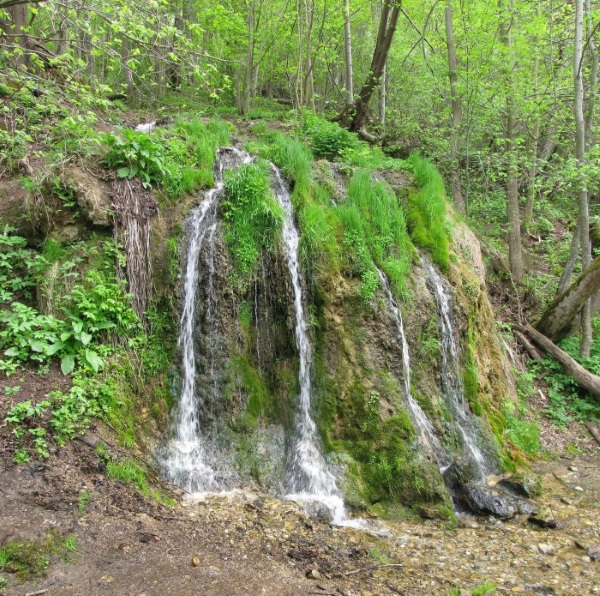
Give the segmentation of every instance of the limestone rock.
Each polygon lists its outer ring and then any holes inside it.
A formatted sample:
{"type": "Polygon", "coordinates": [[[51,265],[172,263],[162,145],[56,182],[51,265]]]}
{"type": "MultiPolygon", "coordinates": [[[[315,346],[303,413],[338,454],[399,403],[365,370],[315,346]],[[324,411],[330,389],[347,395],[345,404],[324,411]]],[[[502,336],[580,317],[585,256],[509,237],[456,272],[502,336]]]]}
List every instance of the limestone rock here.
{"type": "Polygon", "coordinates": [[[62,177],[63,183],[74,191],[78,206],[82,214],[88,221],[94,225],[102,227],[109,227],[112,225],[111,212],[111,200],[106,190],[98,179],[91,174],[75,166],[70,166],[64,170],[62,177]]]}

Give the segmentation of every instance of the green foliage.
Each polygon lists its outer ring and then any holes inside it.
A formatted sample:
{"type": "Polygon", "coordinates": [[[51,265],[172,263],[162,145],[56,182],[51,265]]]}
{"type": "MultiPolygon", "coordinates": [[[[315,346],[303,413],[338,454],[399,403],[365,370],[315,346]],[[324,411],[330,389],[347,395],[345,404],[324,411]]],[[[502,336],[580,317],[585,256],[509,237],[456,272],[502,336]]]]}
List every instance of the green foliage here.
{"type": "Polygon", "coordinates": [[[292,198],[295,204],[302,204],[310,196],[312,175],[313,157],[309,148],[299,140],[278,132],[266,137],[266,144],[259,147],[259,154],[264,158],[268,159],[280,167],[285,177],[293,181],[294,185],[292,198]]]}
{"type": "MultiPolygon", "coordinates": [[[[91,270],[84,279],[72,286],[70,293],[61,298],[62,319],[49,315],[42,315],[35,309],[15,299],[17,292],[26,297],[30,288],[43,281],[46,268],[65,255],[64,249],[52,242],[46,242],[43,255],[36,255],[24,248],[25,240],[13,234],[13,230],[6,228],[0,238],[0,246],[6,250],[0,253],[0,278],[12,278],[12,282],[5,285],[4,298],[12,301],[9,308],[0,308],[0,349],[6,358],[0,360],[0,370],[13,373],[19,365],[31,360],[43,364],[49,362],[55,355],[61,359],[61,367],[64,374],[70,374],[78,363],[96,372],[103,366],[103,359],[98,352],[97,345],[120,337],[135,336],[140,330],[139,322],[132,308],[125,290],[124,282],[118,282],[101,267],[100,270],[91,270]],[[19,276],[19,266],[23,274],[19,276]]],[[[59,270],[63,278],[73,276],[74,261],[66,261],[59,270]]],[[[120,257],[118,249],[105,242],[103,258],[120,257]]]]}
{"type": "Polygon", "coordinates": [[[9,226],[3,226],[0,219],[0,303],[10,301],[15,294],[24,292],[28,294],[31,288],[35,286],[35,281],[32,277],[32,273],[36,264],[34,253],[26,248],[27,242],[24,238],[15,235],[15,229],[9,226]]]}
{"type": "Polygon", "coordinates": [[[178,120],[171,131],[155,131],[155,136],[160,139],[165,149],[167,168],[162,181],[166,195],[172,199],[202,188],[211,188],[214,184],[213,169],[216,152],[219,147],[230,143],[231,125],[223,121],[211,121],[204,123],[197,118],[188,121],[184,120],[178,120]]]}
{"type": "Polygon", "coordinates": [[[302,120],[301,131],[307,138],[311,148],[316,156],[329,159],[339,156],[344,152],[358,147],[359,143],[357,135],[341,127],[337,123],[331,122],[310,112],[304,112],[302,120]]]}
{"type": "Polygon", "coordinates": [[[257,266],[261,248],[272,250],[283,221],[283,212],[269,189],[270,183],[268,171],[263,164],[242,164],[236,171],[228,171],[225,177],[226,198],[221,204],[227,230],[226,239],[229,250],[233,257],[240,280],[247,280],[257,266]]]}
{"type": "Polygon", "coordinates": [[[102,160],[105,165],[116,170],[119,178],[132,178],[139,175],[145,188],[149,188],[154,183],[160,183],[168,174],[168,166],[163,146],[155,141],[151,136],[143,132],[137,132],[131,129],[123,128],[120,135],[106,132],[102,140],[106,148],[106,152],[102,160]]]}
{"type": "Polygon", "coordinates": [[[417,188],[409,198],[408,221],[411,237],[416,244],[430,253],[434,261],[444,273],[448,270],[449,262],[449,240],[450,236],[449,223],[446,216],[447,206],[443,179],[433,163],[417,153],[412,153],[407,162],[411,168],[417,188]]]}
{"type": "Polygon", "coordinates": [[[538,424],[534,421],[528,421],[524,419],[524,412],[517,413],[514,403],[506,403],[503,412],[506,423],[506,436],[512,443],[521,448],[526,455],[530,456],[534,456],[539,453],[541,448],[540,437],[540,430],[538,424]]]}
{"type": "MultiPolygon", "coordinates": [[[[547,386],[547,392],[549,404],[546,409],[547,416],[558,426],[565,426],[575,420],[580,421],[593,420],[600,421],[600,399],[588,393],[577,385],[571,376],[567,375],[561,365],[553,360],[544,360],[540,363],[530,362],[530,369],[538,379],[543,379],[547,386]]],[[[598,375],[600,374],[600,344],[598,330],[600,320],[594,319],[594,325],[595,333],[589,358],[580,358],[579,353],[580,337],[574,336],[567,338],[560,343],[560,347],[592,373],[598,375]]]]}

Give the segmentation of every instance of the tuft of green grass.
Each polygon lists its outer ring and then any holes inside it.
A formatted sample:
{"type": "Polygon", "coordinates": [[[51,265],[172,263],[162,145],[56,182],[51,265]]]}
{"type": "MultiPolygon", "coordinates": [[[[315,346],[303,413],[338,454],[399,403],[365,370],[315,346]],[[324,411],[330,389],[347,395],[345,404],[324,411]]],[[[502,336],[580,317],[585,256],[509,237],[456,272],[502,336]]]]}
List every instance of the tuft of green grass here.
{"type": "Polygon", "coordinates": [[[247,281],[256,267],[262,247],[272,251],[283,222],[283,211],[270,191],[270,179],[268,169],[264,163],[242,164],[236,171],[227,171],[225,178],[226,199],[221,203],[227,231],[226,240],[240,279],[247,281]]]}
{"type": "Polygon", "coordinates": [[[266,136],[267,143],[259,148],[259,154],[279,166],[287,179],[291,179],[294,183],[292,198],[295,205],[300,205],[310,197],[313,161],[312,151],[301,141],[277,132],[266,136]]]}
{"type": "Polygon", "coordinates": [[[447,272],[450,258],[449,254],[450,236],[449,223],[446,216],[447,206],[444,183],[442,177],[433,163],[417,153],[412,153],[407,162],[411,168],[417,188],[409,197],[408,212],[408,223],[412,239],[416,244],[430,253],[434,261],[442,271],[447,272]]]}
{"type": "Polygon", "coordinates": [[[496,585],[486,580],[482,583],[477,586],[470,591],[471,596],[483,596],[486,594],[496,591],[496,585]]]}
{"type": "Polygon", "coordinates": [[[373,262],[386,273],[395,292],[401,295],[406,293],[406,277],[410,270],[413,249],[407,231],[404,212],[397,198],[385,183],[373,180],[368,170],[357,170],[349,183],[346,203],[338,208],[344,230],[344,244],[350,251],[349,258],[355,274],[361,277],[363,284],[363,296],[368,303],[379,285],[378,277],[372,266],[373,262]]]}
{"type": "Polygon", "coordinates": [[[108,477],[133,485],[137,487],[142,494],[147,495],[149,494],[148,486],[145,472],[136,462],[131,459],[126,459],[118,463],[111,460],[107,463],[106,472],[108,477]]]}

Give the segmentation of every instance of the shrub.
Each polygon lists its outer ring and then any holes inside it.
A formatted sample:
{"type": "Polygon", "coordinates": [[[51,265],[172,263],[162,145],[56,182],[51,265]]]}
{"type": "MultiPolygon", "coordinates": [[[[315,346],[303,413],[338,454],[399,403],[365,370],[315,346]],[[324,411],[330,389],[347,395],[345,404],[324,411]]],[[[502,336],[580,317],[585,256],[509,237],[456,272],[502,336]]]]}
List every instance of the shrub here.
{"type": "Polygon", "coordinates": [[[357,135],[341,127],[336,123],[330,122],[309,112],[304,114],[301,126],[302,133],[306,136],[313,151],[316,156],[331,159],[340,155],[345,151],[358,147],[359,143],[357,135]]]}

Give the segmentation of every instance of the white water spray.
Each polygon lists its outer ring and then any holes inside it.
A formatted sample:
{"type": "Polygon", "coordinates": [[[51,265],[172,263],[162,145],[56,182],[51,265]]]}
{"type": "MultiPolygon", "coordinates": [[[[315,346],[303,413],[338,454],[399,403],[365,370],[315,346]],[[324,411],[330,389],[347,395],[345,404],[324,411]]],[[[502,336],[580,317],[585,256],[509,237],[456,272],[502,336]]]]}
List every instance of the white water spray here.
{"type": "Polygon", "coordinates": [[[387,277],[384,272],[377,268],[378,274],[389,303],[398,331],[401,340],[402,348],[403,372],[405,391],[407,402],[412,418],[418,429],[419,434],[418,439],[421,444],[435,459],[442,471],[448,463],[446,454],[440,442],[435,433],[433,426],[420,406],[415,400],[412,394],[411,387],[411,373],[409,347],[406,338],[401,312],[393,296],[387,277]]]}

